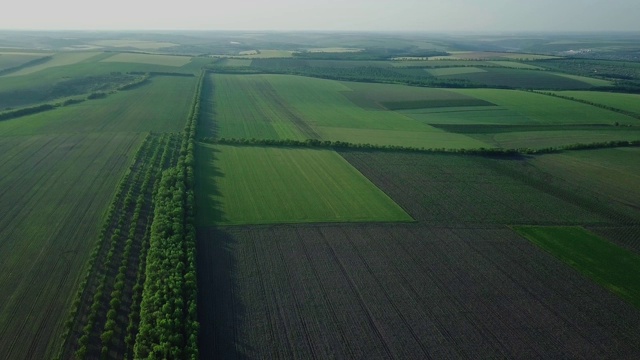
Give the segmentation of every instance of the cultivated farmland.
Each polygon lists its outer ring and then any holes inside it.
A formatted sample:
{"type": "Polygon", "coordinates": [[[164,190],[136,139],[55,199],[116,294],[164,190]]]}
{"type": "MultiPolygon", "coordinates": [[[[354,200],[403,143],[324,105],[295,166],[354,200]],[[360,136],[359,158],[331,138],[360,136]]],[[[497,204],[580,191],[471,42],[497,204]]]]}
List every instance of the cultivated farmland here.
{"type": "Polygon", "coordinates": [[[582,192],[586,191],[604,200],[619,204],[632,209],[640,204],[640,161],[640,149],[634,148],[619,148],[617,149],[606,149],[570,152],[562,154],[553,154],[537,157],[530,162],[534,166],[541,171],[563,180],[582,192]]]}
{"type": "Polygon", "coordinates": [[[523,173],[528,167],[525,161],[517,158],[501,160],[457,155],[430,155],[424,154],[374,153],[347,151],[341,154],[360,171],[402,206],[415,220],[436,225],[451,225],[461,223],[484,224],[566,224],[601,223],[613,224],[617,221],[608,208],[581,198],[552,182],[545,181],[543,174],[523,173]]]}
{"type": "Polygon", "coordinates": [[[302,226],[200,228],[198,252],[202,258],[199,269],[201,334],[202,357],[231,359],[248,358],[530,358],[632,357],[640,351],[638,346],[640,311],[504,227],[460,228],[402,225],[302,226]]]}
{"type": "Polygon", "coordinates": [[[404,211],[333,151],[327,150],[296,149],[260,147],[212,146],[200,143],[197,151],[199,179],[197,210],[199,226],[242,224],[329,222],[408,221],[412,220],[404,211]]]}
{"type": "MultiPolygon", "coordinates": [[[[206,32],[159,33],[0,32],[0,63],[0,359],[104,359],[387,358],[640,358],[637,257],[640,252],[639,111],[633,94],[640,93],[640,76],[636,62],[555,57],[581,38],[540,35],[535,37],[385,34],[206,32]],[[554,49],[552,53],[526,54],[537,49],[554,49]]],[[[638,52],[630,46],[625,51],[607,48],[606,57],[630,59],[638,52]]],[[[621,36],[615,47],[634,43],[621,36]]],[[[598,57],[597,49],[579,56],[598,57]]]]}
{"type": "Polygon", "coordinates": [[[464,135],[448,133],[417,121],[393,111],[382,111],[370,108],[377,106],[400,107],[427,106],[434,103],[479,104],[484,106],[488,103],[467,96],[427,89],[412,94],[413,88],[389,85],[349,83],[292,76],[268,75],[213,75],[213,85],[209,87],[213,93],[213,100],[205,112],[209,117],[207,121],[215,120],[206,134],[214,133],[218,138],[299,139],[315,138],[325,140],[384,145],[399,145],[432,148],[451,148],[482,147],[487,145],[464,135]],[[390,90],[387,98],[381,97],[385,90],[390,90]],[[438,94],[433,100],[429,97],[434,93],[438,94]]]}
{"type": "Polygon", "coordinates": [[[144,64],[159,65],[175,67],[179,67],[188,64],[191,60],[191,58],[187,56],[154,55],[148,54],[126,53],[119,53],[102,60],[102,61],[107,62],[141,63],[144,64]]]}
{"type": "Polygon", "coordinates": [[[480,89],[466,90],[452,90],[452,91],[484,100],[522,114],[530,119],[528,123],[557,125],[562,124],[613,124],[617,121],[621,124],[636,124],[637,120],[627,116],[603,109],[594,107],[589,105],[529,92],[508,90],[488,89],[480,89]]]}
{"type": "Polygon", "coordinates": [[[573,91],[564,91],[560,92],[555,92],[557,95],[576,99],[625,111],[635,114],[640,117],[640,95],[634,94],[599,92],[573,91]]]}
{"type": "Polygon", "coordinates": [[[100,54],[99,52],[70,52],[68,53],[59,53],[54,55],[48,60],[40,64],[35,65],[27,67],[18,71],[8,74],[9,77],[14,76],[20,76],[34,73],[50,68],[63,66],[75,64],[93,57],[100,54]]]}
{"type": "Polygon", "coordinates": [[[97,237],[104,210],[112,197],[119,178],[129,164],[132,154],[143,137],[137,134],[117,133],[96,134],[63,133],[26,136],[0,136],[0,145],[5,151],[2,160],[2,190],[0,201],[2,212],[0,216],[0,262],[3,270],[0,274],[0,286],[3,290],[0,296],[0,358],[38,358],[49,357],[56,351],[63,323],[82,269],[97,237]]]}
{"type": "Polygon", "coordinates": [[[2,206],[0,255],[3,268],[0,285],[4,289],[0,309],[0,358],[40,358],[53,356],[58,350],[62,326],[89,254],[96,242],[105,211],[115,192],[116,185],[129,165],[133,155],[148,131],[177,131],[183,128],[191,100],[187,97],[180,97],[178,102],[167,100],[176,98],[174,91],[193,93],[195,78],[155,77],[147,85],[126,91],[33,115],[0,122],[0,147],[5,148],[2,163],[2,194],[0,200],[2,206]]]}
{"type": "Polygon", "coordinates": [[[487,85],[491,87],[507,87],[533,89],[583,89],[593,87],[594,83],[601,86],[610,84],[610,83],[600,80],[574,76],[566,76],[532,70],[525,70],[517,68],[488,68],[481,71],[457,72],[452,69],[468,69],[466,68],[452,68],[447,71],[438,72],[442,69],[430,70],[433,75],[452,78],[452,77],[464,79],[474,83],[487,85]]]}

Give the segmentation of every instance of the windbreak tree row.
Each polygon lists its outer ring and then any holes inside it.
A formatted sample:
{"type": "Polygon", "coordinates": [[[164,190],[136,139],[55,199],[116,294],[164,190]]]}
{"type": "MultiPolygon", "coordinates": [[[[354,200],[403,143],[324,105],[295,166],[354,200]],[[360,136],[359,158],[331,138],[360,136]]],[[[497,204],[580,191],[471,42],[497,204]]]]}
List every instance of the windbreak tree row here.
{"type": "Polygon", "coordinates": [[[154,216],[149,243],[149,249],[146,260],[145,278],[140,307],[140,320],[138,333],[135,339],[134,359],[198,359],[197,337],[199,326],[197,319],[197,297],[194,210],[194,143],[196,124],[200,107],[200,91],[204,76],[204,72],[200,77],[194,99],[192,110],[182,136],[177,166],[163,172],[157,193],[154,198],[155,204],[154,216]]]}

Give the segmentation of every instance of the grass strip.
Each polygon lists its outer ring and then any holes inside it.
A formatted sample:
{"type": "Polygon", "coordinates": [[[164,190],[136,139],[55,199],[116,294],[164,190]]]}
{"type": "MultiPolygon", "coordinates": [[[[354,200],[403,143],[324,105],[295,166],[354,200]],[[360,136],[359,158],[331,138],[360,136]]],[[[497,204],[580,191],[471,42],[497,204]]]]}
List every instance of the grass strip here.
{"type": "Polygon", "coordinates": [[[514,230],[533,243],[571,266],[589,278],[640,309],[640,257],[580,227],[551,227],[529,226],[514,226],[514,230]]]}

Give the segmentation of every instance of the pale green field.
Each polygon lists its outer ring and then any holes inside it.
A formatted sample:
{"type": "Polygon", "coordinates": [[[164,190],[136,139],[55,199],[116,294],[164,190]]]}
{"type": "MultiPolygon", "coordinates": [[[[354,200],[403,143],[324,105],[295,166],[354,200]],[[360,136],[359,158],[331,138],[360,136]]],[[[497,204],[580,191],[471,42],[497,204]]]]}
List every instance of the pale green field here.
{"type": "Polygon", "coordinates": [[[389,146],[396,145],[429,149],[429,148],[438,149],[442,148],[451,149],[478,148],[489,148],[494,146],[489,143],[465,135],[447,132],[443,130],[435,128],[431,131],[425,131],[417,132],[401,130],[357,129],[324,127],[318,129],[323,139],[329,139],[333,141],[340,141],[365,144],[371,144],[389,146]]]}
{"type": "Polygon", "coordinates": [[[451,91],[485,100],[511,111],[522,115],[517,124],[527,123],[532,124],[547,124],[551,125],[568,124],[612,124],[616,122],[623,124],[637,124],[638,120],[615,112],[584,104],[531,92],[495,89],[452,89],[451,91]]]}
{"type": "Polygon", "coordinates": [[[323,48],[312,48],[306,49],[308,52],[313,53],[350,53],[359,52],[365,49],[360,48],[354,48],[334,47],[327,47],[323,48]]]}
{"type": "Polygon", "coordinates": [[[625,141],[640,140],[640,130],[630,130],[626,131],[614,130],[571,130],[563,129],[561,130],[525,131],[521,132],[516,131],[492,134],[470,135],[475,138],[497,147],[510,148],[542,148],[576,144],[581,143],[589,143],[613,141],[625,141]]]}
{"type": "Polygon", "coordinates": [[[226,58],[228,59],[221,59],[217,64],[225,66],[236,67],[247,67],[251,66],[252,59],[248,59],[226,58]]]}
{"type": "Polygon", "coordinates": [[[260,58],[285,58],[292,57],[293,51],[283,50],[259,49],[261,50],[254,50],[244,51],[239,53],[241,58],[249,59],[260,58]]]}
{"type": "Polygon", "coordinates": [[[431,68],[440,67],[463,66],[467,66],[471,67],[476,66],[485,66],[491,63],[489,61],[475,60],[458,60],[454,59],[442,60],[423,60],[416,59],[412,60],[398,60],[388,61],[389,64],[394,67],[420,67],[431,68]]]}
{"type": "Polygon", "coordinates": [[[452,67],[450,68],[439,68],[429,69],[425,71],[429,72],[431,75],[436,76],[456,75],[463,74],[476,73],[483,72],[487,71],[480,68],[472,67],[452,67]]]}
{"type": "Polygon", "coordinates": [[[504,67],[522,69],[537,70],[541,70],[542,68],[533,65],[512,61],[487,61],[488,64],[497,65],[504,67]]]}
{"type": "Polygon", "coordinates": [[[554,93],[563,96],[571,97],[592,102],[635,113],[640,114],[640,95],[636,94],[627,94],[619,93],[601,92],[579,91],[559,91],[554,93]]]}
{"type": "Polygon", "coordinates": [[[488,145],[464,135],[444,132],[398,112],[371,108],[367,104],[384,99],[385,93],[388,100],[395,101],[405,99],[413,101],[428,99],[430,95],[435,95],[437,99],[460,99],[465,102],[469,97],[446,91],[395,85],[352,83],[284,75],[226,75],[213,75],[214,85],[212,110],[208,111],[210,119],[215,119],[217,138],[297,139],[316,138],[382,145],[395,145],[431,148],[436,144],[458,148],[463,147],[487,147],[488,145]],[[355,96],[363,99],[361,107],[352,101],[355,92],[362,93],[355,96]]]}
{"type": "Polygon", "coordinates": [[[170,47],[177,46],[177,44],[168,42],[142,41],[144,40],[99,40],[90,43],[98,46],[109,47],[130,47],[139,49],[144,50],[152,50],[170,47]]]}
{"type": "Polygon", "coordinates": [[[290,139],[304,140],[305,136],[296,127],[297,116],[291,112],[284,100],[279,97],[271,85],[266,76],[243,76],[219,74],[221,75],[209,75],[207,81],[212,82],[213,94],[205,93],[206,99],[202,101],[204,105],[203,118],[202,122],[211,122],[215,123],[217,137],[230,138],[290,139]],[[213,101],[207,100],[213,97],[213,101]]]}
{"type": "Polygon", "coordinates": [[[23,56],[21,55],[27,56],[42,57],[47,56],[54,55],[54,53],[45,52],[29,51],[0,51],[0,56],[8,55],[12,55],[23,56]]]}
{"type": "MultiPolygon", "coordinates": [[[[3,155],[0,161],[0,262],[0,289],[0,359],[51,359],[60,345],[60,334],[79,281],[90,253],[96,242],[105,211],[112,198],[118,182],[130,163],[131,157],[145,135],[136,133],[77,133],[70,129],[64,132],[31,136],[0,136],[0,150],[3,155]]],[[[4,134],[4,122],[0,126],[0,134],[4,134]]]]}
{"type": "Polygon", "coordinates": [[[198,173],[197,194],[197,222],[199,226],[253,224],[331,222],[413,221],[411,217],[386,195],[334,151],[297,148],[250,147],[197,144],[198,173]]]}
{"type": "Polygon", "coordinates": [[[554,73],[552,74],[584,82],[589,84],[593,86],[612,86],[613,82],[611,81],[600,79],[582,76],[566,74],[562,73],[554,73]]]}
{"type": "Polygon", "coordinates": [[[520,53],[492,52],[472,51],[451,51],[449,56],[437,56],[428,58],[431,60],[490,60],[501,59],[534,60],[552,59],[558,57],[543,55],[520,53]]]}
{"type": "Polygon", "coordinates": [[[191,57],[185,56],[161,55],[130,53],[119,53],[100,61],[107,62],[139,63],[146,64],[179,67],[187,64],[191,61],[191,57]]]}
{"type": "Polygon", "coordinates": [[[0,52],[0,70],[12,68],[19,66],[27,62],[46,56],[45,54],[41,54],[33,53],[29,54],[25,53],[6,53],[0,52]]]}
{"type": "Polygon", "coordinates": [[[35,73],[42,70],[54,67],[69,65],[75,64],[88,59],[101,53],[99,52],[63,52],[53,55],[52,59],[44,63],[22,69],[16,72],[11,73],[5,76],[11,77],[14,76],[18,76],[35,73]]]}
{"type": "Polygon", "coordinates": [[[556,56],[544,55],[533,54],[519,53],[502,53],[502,56],[506,58],[512,59],[533,60],[538,60],[553,59],[560,58],[556,56]]]}
{"type": "Polygon", "coordinates": [[[531,119],[515,110],[512,110],[497,106],[491,107],[464,106],[460,107],[435,108],[427,109],[403,110],[400,112],[412,118],[427,124],[477,124],[500,125],[519,125],[531,123],[531,119]]]}
{"type": "Polygon", "coordinates": [[[0,136],[28,135],[39,134],[95,132],[136,132],[159,131],[176,132],[182,130],[191,104],[196,78],[184,77],[154,77],[150,83],[138,88],[109,95],[105,98],[85,101],[78,104],[63,107],[41,113],[0,122],[0,136]]]}

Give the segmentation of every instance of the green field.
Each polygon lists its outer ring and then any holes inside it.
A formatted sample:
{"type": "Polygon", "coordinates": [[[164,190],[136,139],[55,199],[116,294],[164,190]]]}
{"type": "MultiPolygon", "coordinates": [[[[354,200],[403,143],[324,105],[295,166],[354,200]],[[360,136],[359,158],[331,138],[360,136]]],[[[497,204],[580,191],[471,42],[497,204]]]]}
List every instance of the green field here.
{"type": "Polygon", "coordinates": [[[341,82],[350,90],[341,93],[358,106],[368,110],[403,110],[436,108],[459,107],[468,107],[483,106],[476,109],[487,109],[495,104],[469,96],[444,89],[432,88],[413,87],[401,85],[375,84],[352,82],[341,82]]]}
{"type": "Polygon", "coordinates": [[[187,64],[191,61],[191,57],[185,56],[159,55],[132,53],[119,53],[102,60],[104,62],[113,62],[136,63],[177,67],[183,66],[187,64]]]}
{"type": "Polygon", "coordinates": [[[445,73],[439,76],[445,78],[449,78],[464,79],[476,84],[486,85],[490,87],[504,87],[534,89],[587,89],[593,86],[608,85],[611,83],[600,80],[576,76],[568,76],[543,71],[529,70],[518,68],[487,68],[482,71],[463,73],[455,73],[449,74],[445,73]]]}
{"type": "MultiPolygon", "coordinates": [[[[0,274],[0,286],[3,290],[0,296],[0,357],[8,359],[19,358],[49,358],[57,348],[63,323],[89,254],[95,244],[104,212],[114,193],[115,187],[130,161],[133,153],[142,139],[142,135],[131,133],[79,134],[75,132],[29,136],[0,136],[0,147],[3,151],[0,203],[0,261],[3,270],[0,274]]],[[[0,123],[0,134],[5,126],[0,123]]]]}
{"type": "Polygon", "coordinates": [[[558,57],[553,56],[533,54],[523,53],[497,52],[473,51],[452,51],[450,56],[440,56],[432,57],[429,59],[440,60],[446,59],[447,60],[491,60],[504,59],[523,60],[536,60],[553,59],[558,57]]]}
{"type": "Polygon", "coordinates": [[[20,53],[0,52],[0,71],[16,67],[21,65],[27,62],[49,55],[50,54],[28,53],[20,53]]]}
{"type": "Polygon", "coordinates": [[[103,47],[133,48],[144,50],[156,50],[169,47],[177,46],[179,44],[168,42],[149,41],[139,40],[129,40],[121,39],[119,40],[99,40],[91,42],[91,44],[103,47]]]}
{"type": "Polygon", "coordinates": [[[182,130],[191,102],[196,78],[155,77],[144,86],[42,113],[0,122],[0,148],[4,155],[0,161],[0,240],[0,262],[4,270],[0,273],[0,288],[4,289],[0,298],[0,358],[50,358],[58,349],[62,325],[90,252],[94,248],[105,211],[115,192],[116,185],[130,164],[133,154],[148,131],[173,132],[182,130]]]}
{"type": "Polygon", "coordinates": [[[3,121],[0,125],[3,136],[17,135],[50,134],[64,132],[76,133],[81,132],[117,132],[180,131],[183,125],[182,121],[176,121],[185,117],[190,103],[190,98],[184,94],[191,94],[195,85],[195,78],[179,77],[155,77],[147,85],[131,90],[118,92],[101,99],[90,100],[77,104],[63,107],[34,115],[3,121]]]}
{"type": "Polygon", "coordinates": [[[354,48],[334,47],[328,47],[324,48],[310,48],[305,50],[311,53],[348,53],[359,52],[365,49],[360,48],[354,48]]]}
{"type": "Polygon", "coordinates": [[[595,78],[583,76],[575,75],[560,73],[552,73],[555,75],[584,82],[593,86],[612,86],[613,82],[611,81],[595,78]]]}
{"type": "Polygon", "coordinates": [[[201,180],[197,186],[197,222],[200,226],[221,225],[288,223],[334,222],[411,221],[410,217],[387,196],[335,152],[326,150],[222,146],[199,144],[197,148],[198,176],[201,180]]]}
{"type": "Polygon", "coordinates": [[[522,227],[516,226],[515,230],[530,241],[557,257],[602,286],[636,306],[640,308],[640,257],[605,240],[579,227],[522,227]]]}
{"type": "Polygon", "coordinates": [[[245,59],[260,59],[283,58],[288,58],[292,57],[293,51],[286,50],[264,49],[248,50],[239,52],[237,55],[212,55],[213,57],[220,58],[225,58],[229,57],[245,59]]]}
{"type": "Polygon", "coordinates": [[[91,58],[95,56],[101,54],[98,52],[61,52],[63,53],[58,53],[52,56],[52,59],[41,64],[36,65],[25,68],[7,75],[8,77],[19,76],[36,73],[48,68],[57,67],[75,64],[91,58]]]}
{"type": "Polygon", "coordinates": [[[215,63],[218,65],[232,67],[250,67],[253,60],[251,59],[226,58],[224,58],[219,60],[215,63]]]}
{"type": "Polygon", "coordinates": [[[219,137],[228,138],[294,139],[314,138],[313,129],[306,129],[306,123],[295,113],[288,108],[286,103],[275,91],[266,77],[260,76],[214,75],[208,77],[207,91],[203,94],[206,104],[204,118],[215,123],[217,128],[215,132],[219,137]],[[304,127],[308,134],[303,134],[300,127],[304,127]]]}
{"type": "Polygon", "coordinates": [[[0,359],[62,359],[429,358],[638,358],[640,343],[640,147],[626,141],[640,141],[640,66],[636,42],[631,34],[451,34],[254,31],[0,31],[0,359]]]}
{"type": "Polygon", "coordinates": [[[544,125],[589,124],[605,124],[612,125],[616,122],[627,125],[637,124],[638,120],[628,116],[604,109],[564,99],[529,92],[497,89],[449,89],[448,92],[464,95],[471,99],[482,100],[497,106],[492,107],[470,107],[460,102],[460,107],[413,109],[401,112],[427,124],[476,124],[529,125],[533,124],[544,125]]]}
{"type": "Polygon", "coordinates": [[[474,67],[451,67],[447,68],[435,68],[426,70],[432,75],[436,76],[459,75],[464,74],[479,73],[486,72],[486,70],[480,68],[474,67]]]}
{"type": "Polygon", "coordinates": [[[221,138],[292,139],[320,138],[325,140],[384,145],[400,145],[430,148],[439,147],[486,147],[487,145],[464,135],[447,133],[394,111],[380,110],[381,106],[393,107],[422,106],[445,102],[459,104],[486,104],[486,102],[467,96],[445,91],[393,85],[353,83],[294,76],[272,75],[212,75],[213,100],[206,108],[205,117],[215,121],[216,127],[208,132],[221,138]]]}
{"type": "Polygon", "coordinates": [[[537,66],[532,65],[525,63],[518,62],[512,61],[488,61],[487,63],[491,65],[497,65],[502,67],[513,68],[521,69],[536,70],[542,70],[542,68],[537,66]]]}
{"type": "Polygon", "coordinates": [[[395,60],[387,62],[392,66],[401,68],[406,67],[431,68],[465,67],[474,67],[478,66],[480,67],[485,66],[490,63],[486,61],[466,60],[395,60]]]}
{"type": "MultiPolygon", "coordinates": [[[[484,100],[493,103],[510,111],[516,112],[522,116],[516,123],[559,125],[564,124],[613,124],[617,122],[621,124],[637,124],[637,120],[628,116],[585,104],[578,103],[567,100],[529,92],[497,89],[458,89],[450,91],[484,100]]],[[[436,119],[434,123],[441,122],[436,119]]]]}
{"type": "Polygon", "coordinates": [[[551,126],[546,129],[525,131],[513,131],[494,133],[469,135],[474,138],[496,147],[511,148],[525,148],[538,149],[542,148],[563,146],[581,143],[582,144],[613,141],[629,141],[640,140],[640,130],[636,130],[618,129],[613,127],[603,128],[585,129],[581,127],[575,130],[568,128],[555,129],[551,126]]]}
{"type": "Polygon", "coordinates": [[[511,125],[518,124],[530,124],[532,121],[525,115],[513,110],[498,106],[488,107],[466,106],[462,105],[458,107],[439,107],[419,109],[402,110],[401,113],[405,115],[428,124],[446,124],[448,125],[461,124],[511,125]]]}
{"type": "Polygon", "coordinates": [[[609,92],[572,91],[554,92],[561,96],[570,97],[595,103],[638,114],[640,114],[640,95],[636,94],[613,93],[609,92]]]}

